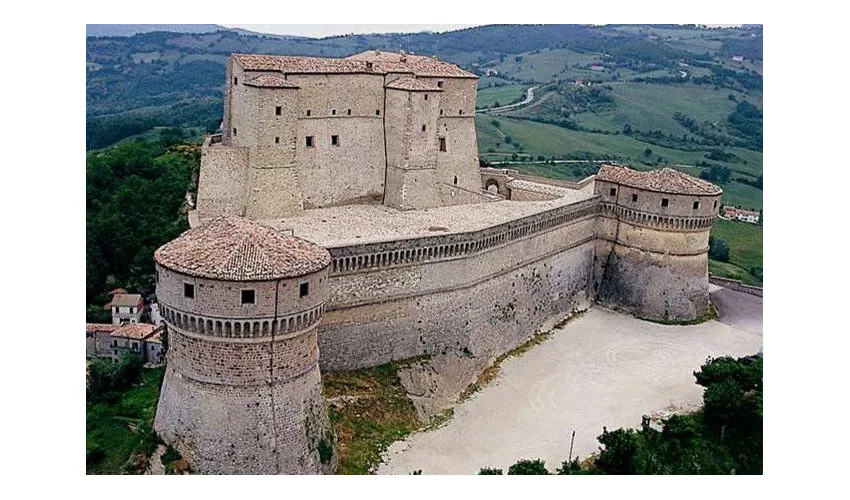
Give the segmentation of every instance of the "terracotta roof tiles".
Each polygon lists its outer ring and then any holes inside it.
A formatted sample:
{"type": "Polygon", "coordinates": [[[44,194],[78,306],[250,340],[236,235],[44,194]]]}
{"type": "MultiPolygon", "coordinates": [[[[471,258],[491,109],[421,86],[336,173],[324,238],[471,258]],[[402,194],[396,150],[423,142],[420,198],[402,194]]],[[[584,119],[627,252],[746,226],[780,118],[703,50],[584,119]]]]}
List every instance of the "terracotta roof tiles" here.
{"type": "Polygon", "coordinates": [[[157,328],[156,325],[144,323],[128,323],[117,328],[109,335],[112,337],[118,337],[138,340],[142,340],[150,336],[157,328]]]}
{"type": "Polygon", "coordinates": [[[105,332],[112,332],[120,326],[118,325],[108,324],[94,323],[86,323],[86,333],[105,332]]]}
{"type": "Polygon", "coordinates": [[[133,307],[137,306],[141,303],[143,303],[142,296],[139,294],[127,294],[115,293],[110,304],[112,307],[118,306],[129,307],[133,307]]]}
{"type": "Polygon", "coordinates": [[[442,89],[418,79],[405,77],[397,79],[385,85],[385,88],[418,92],[428,91],[429,92],[442,91],[442,89]]]}
{"type": "Polygon", "coordinates": [[[616,165],[603,165],[596,176],[597,180],[617,183],[641,189],[674,194],[695,195],[722,195],[722,189],[711,183],[670,168],[648,171],[638,171],[616,165]]]}
{"type": "Polygon", "coordinates": [[[214,219],[203,225],[184,232],[181,236],[159,248],[154,255],[156,262],[165,267],[181,273],[204,278],[233,281],[262,281],[301,276],[319,271],[331,263],[330,253],[324,248],[302,239],[285,234],[262,224],[237,217],[223,216],[214,219]]]}
{"type": "Polygon", "coordinates": [[[271,74],[263,74],[246,82],[245,85],[256,87],[269,88],[291,88],[296,89],[300,87],[298,85],[279,76],[271,74]]]}

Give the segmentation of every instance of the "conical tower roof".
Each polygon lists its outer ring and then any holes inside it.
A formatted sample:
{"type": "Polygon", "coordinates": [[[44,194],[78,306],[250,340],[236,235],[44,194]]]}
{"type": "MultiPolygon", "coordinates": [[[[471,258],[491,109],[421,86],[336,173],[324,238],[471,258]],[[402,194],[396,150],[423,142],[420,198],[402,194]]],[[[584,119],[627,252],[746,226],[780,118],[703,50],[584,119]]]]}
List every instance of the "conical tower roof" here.
{"type": "Polygon", "coordinates": [[[174,271],[198,277],[230,281],[262,281],[296,277],[314,273],[328,266],[331,261],[330,253],[324,248],[305,240],[285,234],[262,224],[238,217],[222,216],[214,219],[199,227],[193,228],[156,250],[154,258],[157,263],[174,271]]]}

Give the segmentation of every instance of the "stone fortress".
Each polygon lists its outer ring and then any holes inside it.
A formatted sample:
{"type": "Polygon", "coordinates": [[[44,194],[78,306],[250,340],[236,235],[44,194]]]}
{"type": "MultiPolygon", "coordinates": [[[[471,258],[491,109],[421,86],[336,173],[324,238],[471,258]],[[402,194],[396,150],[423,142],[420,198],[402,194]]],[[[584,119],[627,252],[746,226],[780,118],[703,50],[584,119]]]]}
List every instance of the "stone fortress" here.
{"type": "Polygon", "coordinates": [[[474,119],[477,77],[453,65],[419,55],[369,51],[344,59],[236,54],[228,62],[222,134],[208,137],[203,147],[196,211],[190,213],[191,229],[155,252],[158,300],[168,329],[168,363],[154,426],[202,473],[328,473],[336,468],[334,441],[322,400],[320,370],[348,370],[424,355],[460,353],[491,360],[576,311],[599,302],[650,320],[687,321],[701,317],[709,306],[707,261],[708,239],[722,192],[717,186],[671,169],[643,172],[604,164],[598,174],[578,182],[562,182],[479,166],[474,119]]]}

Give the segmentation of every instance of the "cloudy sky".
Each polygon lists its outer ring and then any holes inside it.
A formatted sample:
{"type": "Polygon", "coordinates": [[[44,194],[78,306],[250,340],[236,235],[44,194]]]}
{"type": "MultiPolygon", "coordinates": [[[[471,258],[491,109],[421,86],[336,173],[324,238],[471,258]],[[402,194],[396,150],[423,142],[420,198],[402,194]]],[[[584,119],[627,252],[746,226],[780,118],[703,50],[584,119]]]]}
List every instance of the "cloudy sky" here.
{"type": "Polygon", "coordinates": [[[335,24],[326,25],[316,24],[312,25],[248,24],[226,24],[225,27],[237,27],[256,32],[272,34],[305,36],[318,38],[353,33],[359,34],[380,33],[403,33],[427,31],[442,32],[477,26],[472,24],[359,24],[355,25],[335,24]]]}

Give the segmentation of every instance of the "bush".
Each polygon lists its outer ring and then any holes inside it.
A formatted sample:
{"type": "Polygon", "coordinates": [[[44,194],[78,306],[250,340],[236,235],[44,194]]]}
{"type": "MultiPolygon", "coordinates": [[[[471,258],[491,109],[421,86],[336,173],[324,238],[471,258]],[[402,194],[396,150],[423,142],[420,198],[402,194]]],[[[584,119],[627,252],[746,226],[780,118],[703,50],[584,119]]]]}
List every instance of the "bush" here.
{"type": "Polygon", "coordinates": [[[509,467],[508,475],[549,475],[548,471],[545,467],[544,461],[539,459],[535,460],[521,460],[509,467]]]}
{"type": "Polygon", "coordinates": [[[127,352],[117,364],[105,358],[98,358],[89,363],[87,378],[87,402],[95,403],[115,399],[119,392],[125,390],[133,385],[138,380],[143,364],[140,356],[127,352]]]}
{"type": "Polygon", "coordinates": [[[722,262],[729,262],[729,246],[726,240],[710,236],[709,241],[709,250],[708,255],[710,259],[722,262]]]}
{"type": "Polygon", "coordinates": [[[479,471],[478,475],[502,475],[503,473],[502,469],[490,468],[481,468],[479,471]]]}

